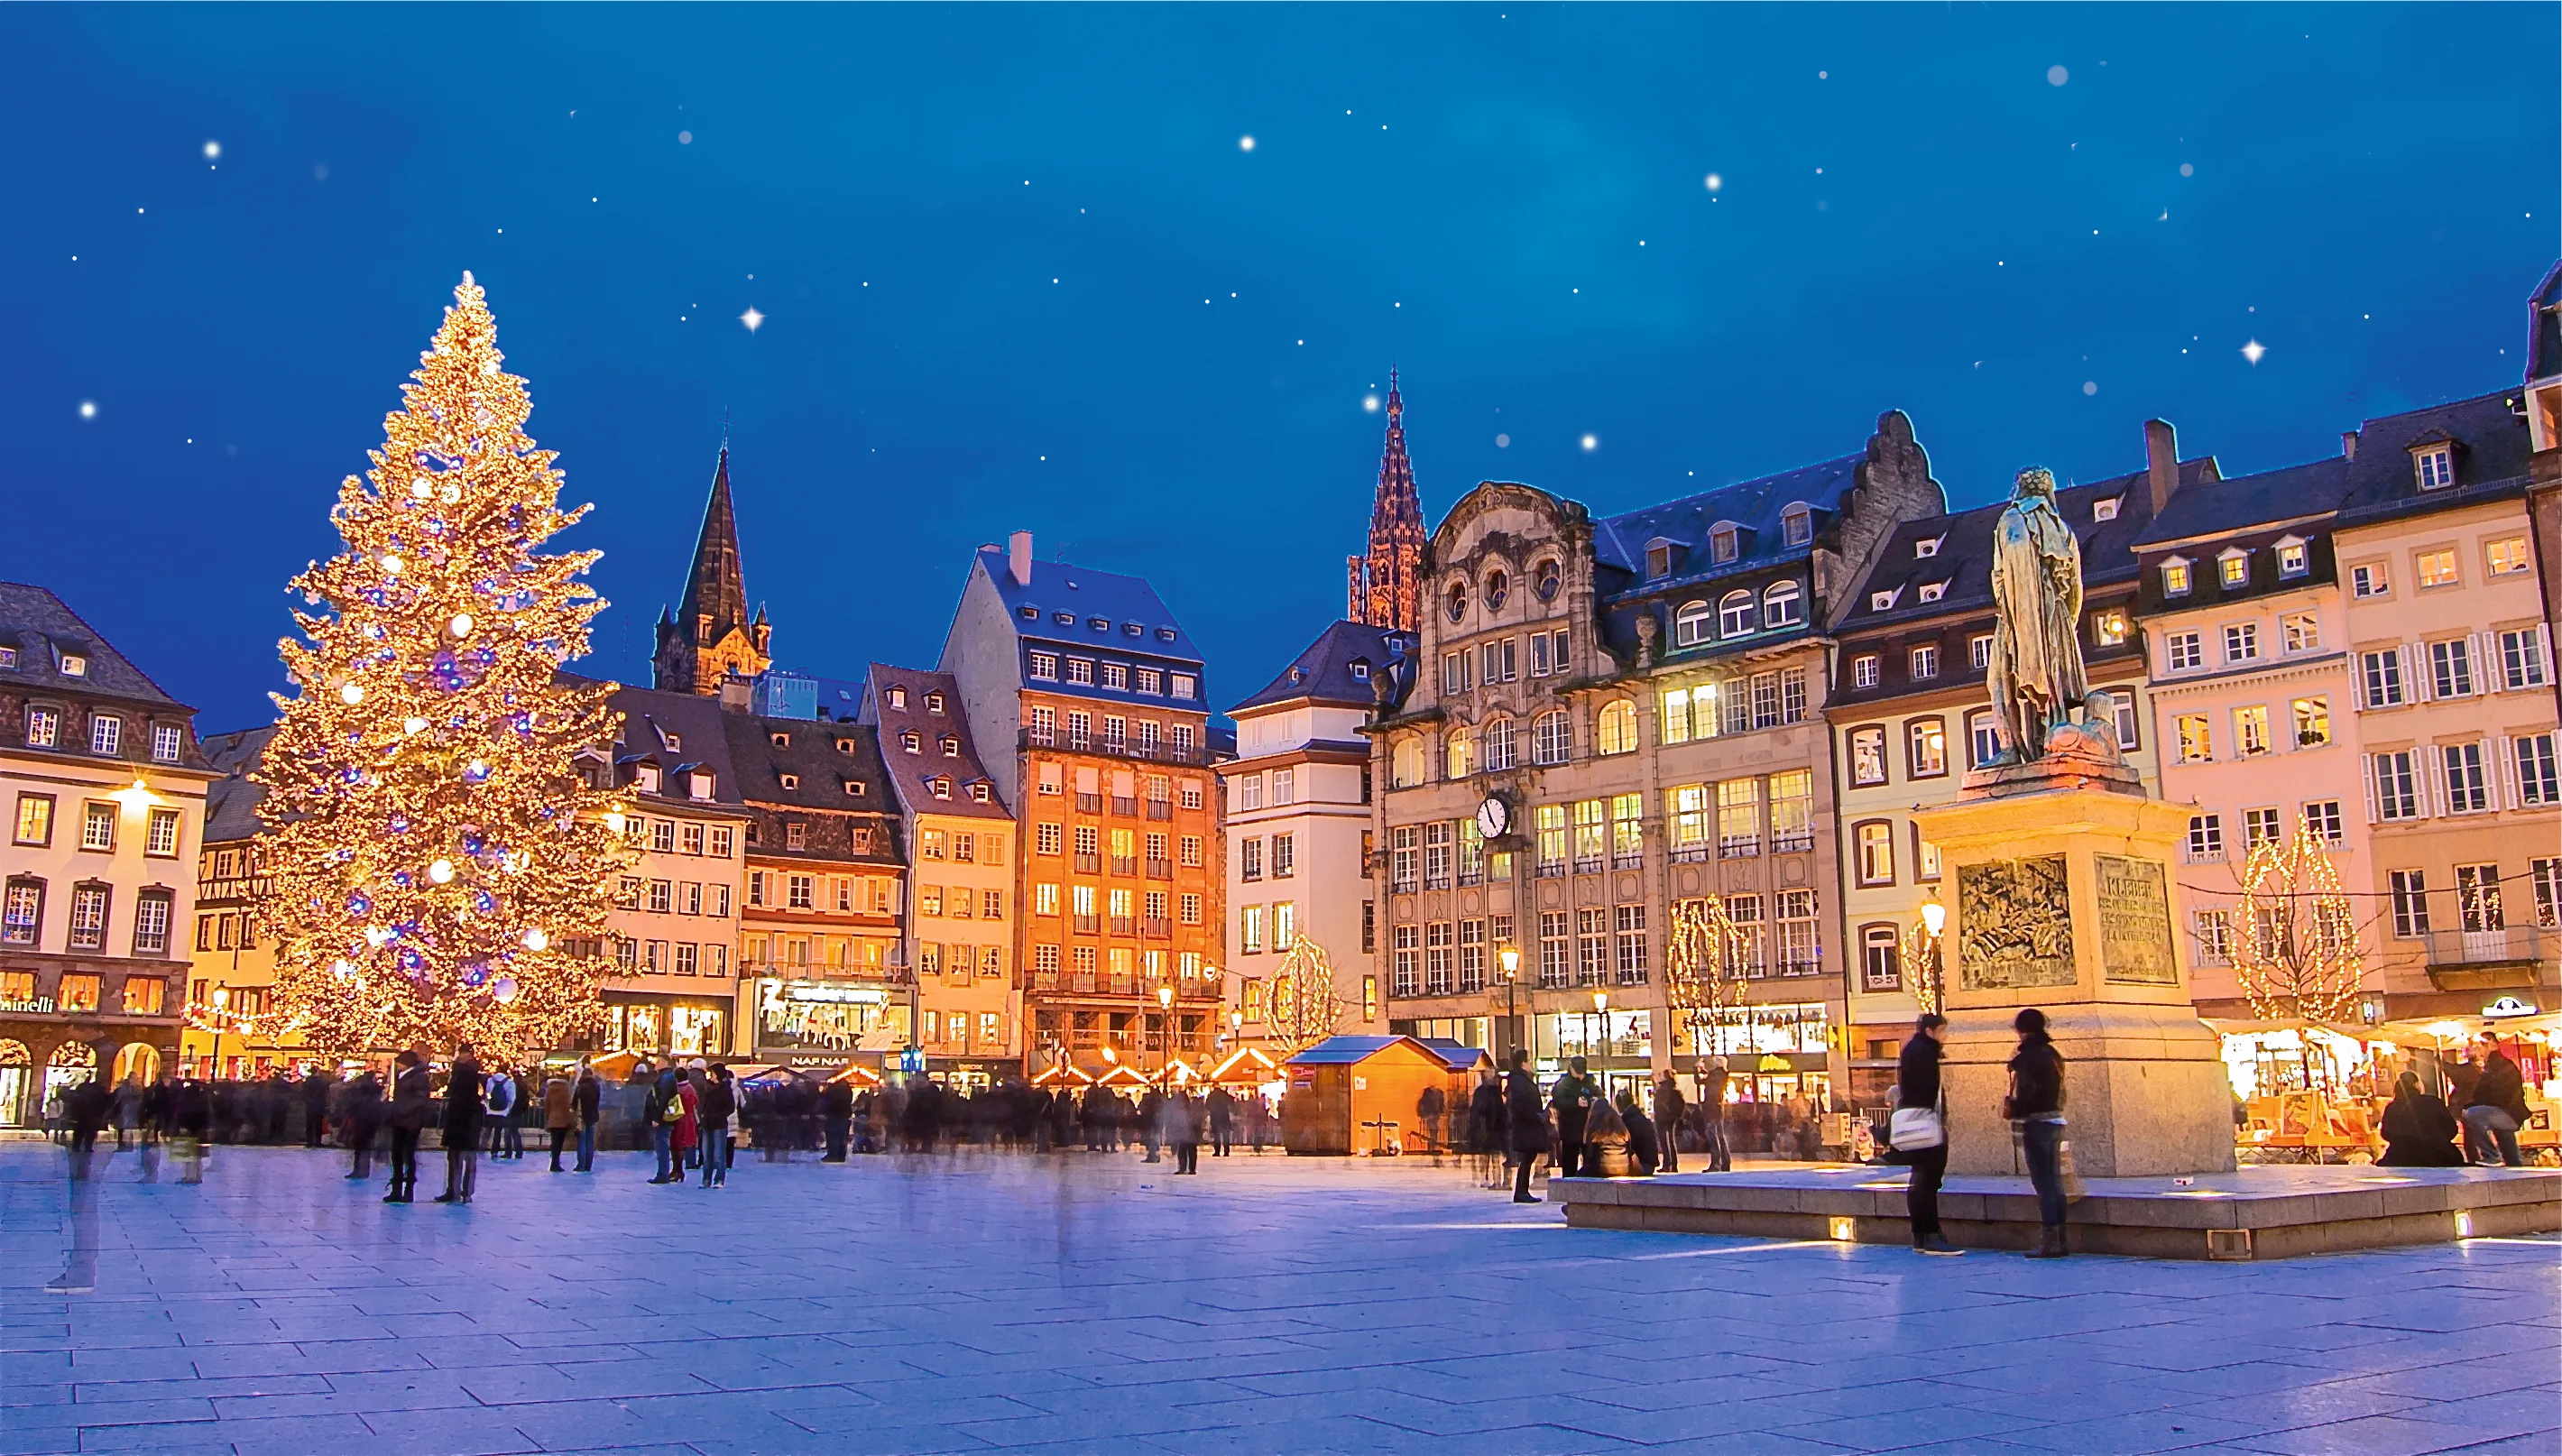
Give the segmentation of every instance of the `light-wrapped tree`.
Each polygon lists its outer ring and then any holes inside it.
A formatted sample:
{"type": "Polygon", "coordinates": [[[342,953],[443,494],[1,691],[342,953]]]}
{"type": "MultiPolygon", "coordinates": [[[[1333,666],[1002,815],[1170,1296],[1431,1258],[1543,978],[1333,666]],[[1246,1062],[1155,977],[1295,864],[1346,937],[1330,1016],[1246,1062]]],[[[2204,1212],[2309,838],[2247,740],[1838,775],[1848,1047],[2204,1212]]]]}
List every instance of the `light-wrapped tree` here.
{"type": "Polygon", "coordinates": [[[1288,1055],[1334,1035],[1342,1018],[1343,1004],[1330,958],[1322,946],[1303,935],[1296,936],[1266,988],[1266,1030],[1288,1055]]]}
{"type": "Polygon", "coordinates": [[[1740,1004],[1749,949],[1748,934],[1729,916],[1720,896],[1680,900],[1675,906],[1664,958],[1668,1008],[1681,1035],[1674,1055],[1687,1055],[1698,1044],[1700,1032],[1710,1032],[1712,1048],[1716,1048],[1715,1031],[1725,1011],[1740,1004]]]}
{"type": "Polygon", "coordinates": [[[500,1058],[552,1049],[597,1020],[608,888],[630,859],[617,804],[576,772],[574,754],[612,739],[605,689],[563,681],[560,666],[587,651],[590,622],[605,604],[580,580],[598,553],[537,554],[535,549],[586,512],[560,510],[554,457],[522,432],[531,406],[522,379],[504,374],[483,292],[466,273],[363,478],[346,477],[331,516],[347,549],[294,578],[302,637],[279,643],[294,695],[276,695],[280,723],[259,770],[275,884],[260,915],[277,950],[277,1001],[314,1046],[341,1053],[421,1043],[439,1053],[465,1039],[500,1058]]]}

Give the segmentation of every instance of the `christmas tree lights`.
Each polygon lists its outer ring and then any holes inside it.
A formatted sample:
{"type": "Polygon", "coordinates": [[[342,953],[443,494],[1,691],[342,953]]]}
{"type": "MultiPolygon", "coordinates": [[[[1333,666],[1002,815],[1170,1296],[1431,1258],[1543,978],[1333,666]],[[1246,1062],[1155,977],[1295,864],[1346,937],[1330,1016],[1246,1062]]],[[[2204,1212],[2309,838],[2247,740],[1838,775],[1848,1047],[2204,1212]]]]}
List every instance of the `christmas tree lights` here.
{"type": "Polygon", "coordinates": [[[2300,816],[2293,834],[2282,840],[2274,835],[2253,846],[2240,873],[2241,897],[2235,908],[2231,955],[2233,970],[2258,1018],[2323,1026],[2353,1022],[2365,973],[2353,911],[2331,859],[2328,843],[2307,819],[2300,816]]]}
{"type": "Polygon", "coordinates": [[[466,1039],[497,1059],[552,1049],[597,1022],[608,887],[630,859],[621,807],[577,773],[577,753],[613,741],[604,689],[564,684],[557,669],[588,649],[590,621],[605,605],[581,579],[599,553],[536,554],[535,549],[586,513],[557,507],[561,476],[522,429],[531,407],[522,379],[504,373],[482,291],[466,273],[363,479],[346,477],[331,515],[347,549],[297,576],[299,639],[279,643],[295,696],[275,696],[281,719],[259,771],[275,884],[259,913],[277,950],[276,999],[290,1025],[326,1051],[345,1053],[418,1044],[440,1053],[466,1039]]]}
{"type": "Polygon", "coordinates": [[[1665,953],[1666,996],[1675,1022],[1685,1033],[1686,1050],[1698,1047],[1701,1032],[1710,1032],[1712,1046],[1723,1051],[1723,1033],[1718,1029],[1728,1009],[1740,1005],[1750,949],[1749,933],[1731,918],[1720,896],[1681,900],[1676,904],[1665,953]]]}

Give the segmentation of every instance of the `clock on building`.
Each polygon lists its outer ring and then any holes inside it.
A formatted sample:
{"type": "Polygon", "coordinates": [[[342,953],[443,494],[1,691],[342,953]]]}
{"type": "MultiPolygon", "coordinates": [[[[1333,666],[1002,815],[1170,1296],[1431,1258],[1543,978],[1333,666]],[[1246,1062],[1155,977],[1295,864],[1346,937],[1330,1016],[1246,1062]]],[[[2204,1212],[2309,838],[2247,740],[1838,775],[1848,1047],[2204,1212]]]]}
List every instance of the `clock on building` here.
{"type": "Polygon", "coordinates": [[[1510,830],[1511,824],[1509,805],[1500,795],[1489,795],[1481,804],[1476,817],[1482,839],[1490,841],[1501,838],[1510,830]]]}

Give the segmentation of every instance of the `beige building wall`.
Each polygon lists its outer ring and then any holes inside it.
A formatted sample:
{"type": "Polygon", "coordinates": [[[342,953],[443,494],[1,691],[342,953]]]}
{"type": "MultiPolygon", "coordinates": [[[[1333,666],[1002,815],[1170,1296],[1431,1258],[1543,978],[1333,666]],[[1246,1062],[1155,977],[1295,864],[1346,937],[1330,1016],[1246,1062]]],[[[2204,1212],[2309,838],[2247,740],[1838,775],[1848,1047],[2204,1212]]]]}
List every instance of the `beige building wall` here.
{"type": "Polygon", "coordinates": [[[1265,1021],[1272,979],[1280,974],[1293,935],[1304,936],[1326,951],[1342,1012],[1338,1032],[1380,1035],[1386,1028],[1386,1006],[1372,957],[1377,936],[1375,880],[1366,848],[1373,826],[1366,790],[1370,771],[1360,730],[1368,714],[1361,709],[1303,702],[1260,711],[1237,709],[1239,757],[1221,770],[1226,803],[1227,997],[1231,1038],[1256,1043],[1272,1035],[1265,1021]]]}

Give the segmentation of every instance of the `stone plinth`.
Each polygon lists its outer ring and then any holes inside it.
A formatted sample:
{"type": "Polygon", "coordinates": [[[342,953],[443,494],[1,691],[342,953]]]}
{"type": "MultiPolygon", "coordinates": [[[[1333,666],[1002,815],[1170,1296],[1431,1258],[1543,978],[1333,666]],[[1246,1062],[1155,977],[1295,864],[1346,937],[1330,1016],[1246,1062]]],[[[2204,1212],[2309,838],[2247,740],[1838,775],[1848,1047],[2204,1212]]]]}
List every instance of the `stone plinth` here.
{"type": "MultiPolygon", "coordinates": [[[[2095,1179],[2069,1212],[2071,1251],[2193,1259],[2261,1259],[2481,1237],[2514,1236],[2562,1229],[2562,1175],[2549,1170],[2377,1168],[2360,1166],[2285,1166],[2200,1175],[2184,1186],[2167,1178],[2095,1179]]],[[[1850,1166],[1618,1179],[1551,1179],[1548,1189],[1572,1226],[1899,1244],[1910,1240],[1905,1169],[1850,1166]]],[[[1970,1249],[2032,1248],[2040,1223],[2034,1193],[2025,1178],[1950,1177],[1943,1184],[1938,1206],[1944,1233],[1953,1243],[1970,1249]]]]}
{"type": "Polygon", "coordinates": [[[2068,1136],[2079,1172],[2092,1179],[2217,1173],[2234,1169],[2231,1091],[2218,1037],[2193,1012],[2182,939],[2171,922],[2171,849],[2186,832],[2187,814],[2076,768],[2056,773],[2037,789],[2039,767],[2008,770],[2001,786],[1979,785],[1968,798],[1915,815],[1921,834],[1939,851],[1949,904],[1942,951],[1950,1031],[1943,1068],[1953,1175],[2020,1173],[2010,1126],[1998,1116],[2016,1043],[2010,1021],[2023,1005],[2043,1009],[2066,1067],[2068,1136]]]}

